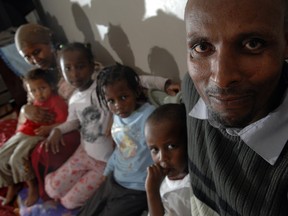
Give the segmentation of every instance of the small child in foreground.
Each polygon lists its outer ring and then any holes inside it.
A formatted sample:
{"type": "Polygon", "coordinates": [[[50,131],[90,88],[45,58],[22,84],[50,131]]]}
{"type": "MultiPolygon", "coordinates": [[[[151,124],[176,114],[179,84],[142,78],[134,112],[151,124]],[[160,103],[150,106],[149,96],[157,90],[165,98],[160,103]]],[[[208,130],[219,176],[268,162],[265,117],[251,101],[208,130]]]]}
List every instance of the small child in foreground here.
{"type": "Polygon", "coordinates": [[[190,197],[191,193],[190,184],[190,180],[188,172],[187,149],[187,142],[186,115],[184,104],[166,104],[157,108],[148,118],[145,125],[145,133],[146,141],[152,157],[154,164],[147,168],[148,173],[145,186],[147,195],[149,214],[151,216],[161,216],[165,215],[182,216],[191,216],[190,197]]]}
{"type": "Polygon", "coordinates": [[[56,116],[54,123],[48,125],[26,119],[24,123],[19,125],[15,135],[10,138],[0,149],[0,156],[1,160],[0,167],[0,187],[8,186],[6,198],[1,205],[6,205],[11,203],[17,194],[19,188],[15,184],[25,181],[28,186],[28,196],[25,202],[25,206],[32,206],[38,199],[38,191],[34,173],[31,166],[30,157],[31,152],[39,141],[44,139],[50,132],[53,128],[66,120],[68,113],[68,108],[65,100],[56,94],[56,88],[54,85],[55,81],[54,78],[50,72],[39,69],[35,69],[28,72],[24,79],[24,83],[29,95],[34,100],[33,105],[36,106],[43,107],[56,116]]]}

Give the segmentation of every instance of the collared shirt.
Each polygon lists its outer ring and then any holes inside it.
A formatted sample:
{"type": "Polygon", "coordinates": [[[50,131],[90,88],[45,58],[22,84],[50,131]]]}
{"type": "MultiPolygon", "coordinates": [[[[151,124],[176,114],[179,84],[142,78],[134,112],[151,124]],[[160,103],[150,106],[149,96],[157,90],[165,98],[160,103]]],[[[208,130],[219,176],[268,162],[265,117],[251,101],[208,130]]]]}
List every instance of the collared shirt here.
{"type": "MultiPolygon", "coordinates": [[[[265,117],[249,125],[242,129],[232,128],[227,128],[226,131],[229,135],[240,136],[244,143],[252,149],[265,160],[272,165],[274,165],[282,151],[288,139],[288,96],[286,91],[284,99],[281,105],[270,113],[265,117]]],[[[188,115],[198,119],[204,120],[208,120],[208,116],[207,107],[201,97],[188,115]]]]}

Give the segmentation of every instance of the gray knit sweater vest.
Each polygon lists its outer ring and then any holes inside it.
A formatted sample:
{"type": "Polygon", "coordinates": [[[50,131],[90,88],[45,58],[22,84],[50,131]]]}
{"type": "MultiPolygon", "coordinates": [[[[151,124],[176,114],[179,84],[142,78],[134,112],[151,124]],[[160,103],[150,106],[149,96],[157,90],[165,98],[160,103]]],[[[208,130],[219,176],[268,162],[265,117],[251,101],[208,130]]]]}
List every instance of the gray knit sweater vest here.
{"type": "Polygon", "coordinates": [[[287,144],[274,166],[271,165],[263,159],[237,137],[228,135],[225,130],[217,129],[211,126],[207,120],[201,120],[190,117],[188,114],[199,99],[199,96],[190,77],[187,73],[184,78],[182,87],[183,97],[187,112],[188,139],[189,171],[191,178],[191,183],[193,191],[196,197],[222,216],[226,215],[241,216],[288,216],[288,203],[287,199],[288,183],[288,146],[287,144]]]}

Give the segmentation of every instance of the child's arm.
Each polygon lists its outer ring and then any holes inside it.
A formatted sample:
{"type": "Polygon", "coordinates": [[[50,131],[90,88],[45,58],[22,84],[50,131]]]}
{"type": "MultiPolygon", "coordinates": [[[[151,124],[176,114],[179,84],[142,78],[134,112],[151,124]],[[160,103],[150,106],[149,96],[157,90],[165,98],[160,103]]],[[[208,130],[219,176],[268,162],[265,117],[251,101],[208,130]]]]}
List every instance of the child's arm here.
{"type": "Polygon", "coordinates": [[[148,75],[140,75],[139,77],[141,81],[141,83],[144,88],[151,89],[158,89],[166,92],[167,94],[172,95],[176,95],[181,89],[180,84],[169,79],[156,76],[148,75]]]}
{"type": "Polygon", "coordinates": [[[62,139],[62,134],[59,128],[54,128],[51,132],[47,139],[45,143],[45,149],[47,153],[49,150],[49,149],[51,150],[53,154],[55,154],[59,152],[59,146],[60,142],[64,147],[65,145],[65,144],[62,139]]]}
{"type": "Polygon", "coordinates": [[[149,211],[149,215],[152,216],[163,216],[165,213],[160,194],[160,187],[162,182],[164,178],[165,177],[161,167],[157,164],[153,164],[147,168],[147,176],[145,184],[146,191],[148,204],[149,211]]]}
{"type": "Polygon", "coordinates": [[[49,149],[55,154],[59,152],[59,146],[60,144],[64,146],[65,146],[65,143],[62,138],[62,134],[64,134],[74,130],[79,129],[80,125],[80,123],[78,119],[74,119],[76,120],[67,121],[52,129],[45,143],[45,147],[46,151],[49,151],[49,149]]]}
{"type": "Polygon", "coordinates": [[[107,179],[105,178],[114,171],[114,166],[117,155],[117,152],[118,150],[116,146],[116,150],[115,148],[107,163],[103,173],[103,176],[106,176],[103,178],[107,179]]]}

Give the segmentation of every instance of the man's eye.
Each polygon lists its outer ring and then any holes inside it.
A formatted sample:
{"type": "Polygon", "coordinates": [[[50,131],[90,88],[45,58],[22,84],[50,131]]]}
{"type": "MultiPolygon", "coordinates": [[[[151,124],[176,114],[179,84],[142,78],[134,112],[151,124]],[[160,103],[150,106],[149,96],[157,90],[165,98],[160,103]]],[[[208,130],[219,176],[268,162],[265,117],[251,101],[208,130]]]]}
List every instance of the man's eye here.
{"type": "Polygon", "coordinates": [[[194,50],[198,53],[203,53],[207,52],[211,50],[211,45],[205,42],[202,42],[198,44],[193,47],[194,50]]]}
{"type": "Polygon", "coordinates": [[[252,39],[248,41],[244,42],[243,47],[244,45],[244,48],[250,51],[258,51],[262,49],[265,44],[266,43],[262,40],[257,38],[253,38],[255,39],[252,39]]]}
{"type": "Polygon", "coordinates": [[[208,56],[213,53],[214,49],[214,47],[209,43],[205,41],[201,41],[197,43],[196,43],[192,46],[191,46],[190,50],[190,54],[192,58],[196,58],[208,56]]]}
{"type": "Polygon", "coordinates": [[[121,100],[126,100],[127,96],[121,96],[121,100]]]}

